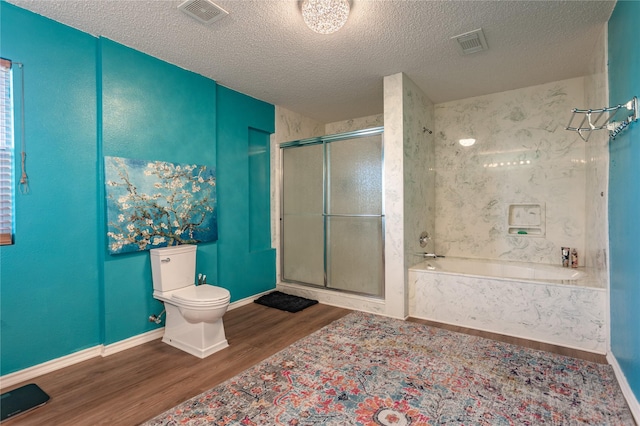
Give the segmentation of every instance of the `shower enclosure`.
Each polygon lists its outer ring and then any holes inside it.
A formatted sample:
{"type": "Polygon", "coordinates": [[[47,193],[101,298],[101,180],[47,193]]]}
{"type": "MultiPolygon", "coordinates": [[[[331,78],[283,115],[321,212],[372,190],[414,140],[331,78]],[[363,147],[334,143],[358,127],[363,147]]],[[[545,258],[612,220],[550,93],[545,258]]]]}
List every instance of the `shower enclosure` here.
{"type": "Polygon", "coordinates": [[[289,142],[281,144],[282,185],[281,190],[281,268],[283,281],[378,297],[384,297],[384,241],[383,168],[383,127],[289,142]]]}

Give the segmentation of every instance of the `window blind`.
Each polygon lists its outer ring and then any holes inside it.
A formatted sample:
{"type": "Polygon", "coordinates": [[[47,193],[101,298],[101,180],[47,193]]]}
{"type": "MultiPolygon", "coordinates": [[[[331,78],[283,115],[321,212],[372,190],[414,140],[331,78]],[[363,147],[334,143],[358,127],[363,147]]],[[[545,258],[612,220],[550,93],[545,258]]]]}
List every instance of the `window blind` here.
{"type": "Polygon", "coordinates": [[[0,59],[0,245],[12,244],[13,222],[13,180],[14,142],[14,132],[12,92],[12,84],[11,61],[4,59],[0,59]]]}

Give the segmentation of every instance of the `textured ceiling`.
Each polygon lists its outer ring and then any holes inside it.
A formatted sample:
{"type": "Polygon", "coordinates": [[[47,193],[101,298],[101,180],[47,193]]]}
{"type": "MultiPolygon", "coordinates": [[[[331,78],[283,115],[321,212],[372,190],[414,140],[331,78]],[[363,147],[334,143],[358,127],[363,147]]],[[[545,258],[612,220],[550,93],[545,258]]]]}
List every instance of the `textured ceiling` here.
{"type": "Polygon", "coordinates": [[[19,6],[94,35],[100,35],[208,77],[229,88],[286,108],[323,122],[331,122],[381,113],[383,109],[383,77],[403,71],[436,103],[492,93],[585,75],[596,42],[614,7],[614,1],[447,1],[351,0],[352,12],[344,28],[331,35],[317,35],[306,27],[300,14],[300,3],[294,0],[218,0],[214,2],[229,12],[229,16],[211,25],[201,24],[176,9],[183,0],[8,0],[19,6]],[[482,27],[490,50],[462,57],[451,37],[482,27]]]}

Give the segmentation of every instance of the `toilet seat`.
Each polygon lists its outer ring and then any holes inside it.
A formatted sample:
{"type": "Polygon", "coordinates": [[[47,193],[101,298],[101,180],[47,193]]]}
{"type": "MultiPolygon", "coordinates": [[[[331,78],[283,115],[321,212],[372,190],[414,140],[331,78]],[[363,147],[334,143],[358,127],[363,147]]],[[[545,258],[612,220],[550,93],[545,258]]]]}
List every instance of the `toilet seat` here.
{"type": "Polygon", "coordinates": [[[172,293],[171,298],[181,305],[196,306],[207,306],[209,307],[228,304],[230,298],[230,294],[228,290],[223,288],[206,284],[203,284],[198,286],[190,286],[176,291],[172,293]]]}

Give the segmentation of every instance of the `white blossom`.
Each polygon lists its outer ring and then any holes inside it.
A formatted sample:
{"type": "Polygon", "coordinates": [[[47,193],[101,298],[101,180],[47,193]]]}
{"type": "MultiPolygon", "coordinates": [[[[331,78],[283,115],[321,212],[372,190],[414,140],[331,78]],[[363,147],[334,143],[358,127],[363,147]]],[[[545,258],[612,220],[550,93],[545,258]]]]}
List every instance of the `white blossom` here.
{"type": "Polygon", "coordinates": [[[140,184],[135,181],[135,174],[126,169],[128,163],[123,159],[113,159],[114,168],[119,169],[120,181],[112,179],[106,181],[107,186],[116,188],[112,197],[107,190],[109,199],[119,211],[109,226],[108,234],[110,251],[118,252],[132,245],[142,250],[150,246],[193,240],[204,215],[214,214],[215,196],[215,177],[211,176],[206,167],[194,165],[176,165],[164,162],[149,162],[144,170],[138,171],[153,181],[146,184],[140,184]],[[150,193],[141,189],[150,186],[158,192],[150,193]]]}

